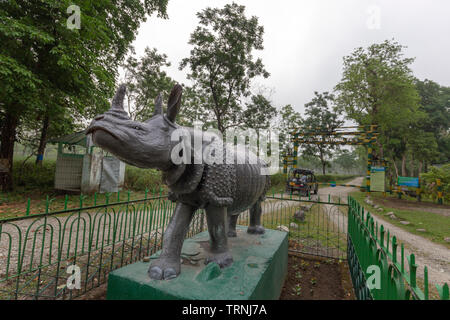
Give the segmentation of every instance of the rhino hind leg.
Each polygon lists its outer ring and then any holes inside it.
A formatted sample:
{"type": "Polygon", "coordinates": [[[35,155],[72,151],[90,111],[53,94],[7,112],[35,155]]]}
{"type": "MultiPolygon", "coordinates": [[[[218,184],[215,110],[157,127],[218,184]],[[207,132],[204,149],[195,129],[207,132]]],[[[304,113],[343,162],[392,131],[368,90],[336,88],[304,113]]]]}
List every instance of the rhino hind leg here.
{"type": "Polygon", "coordinates": [[[233,259],[228,247],[227,230],[228,232],[227,219],[227,207],[215,207],[211,206],[211,207],[206,208],[206,214],[207,218],[208,230],[210,237],[210,252],[209,256],[205,259],[205,264],[208,264],[212,262],[216,263],[222,268],[226,267],[232,264],[233,259]]]}
{"type": "Polygon", "coordinates": [[[261,224],[261,213],[262,215],[261,201],[258,201],[251,207],[250,212],[250,224],[247,230],[248,234],[264,234],[265,230],[263,226],[261,224]]]}
{"type": "Polygon", "coordinates": [[[180,274],[181,265],[180,261],[183,242],[196,208],[182,203],[177,203],[173,216],[165,232],[163,239],[163,248],[160,257],[151,261],[148,273],[151,278],[157,280],[176,278],[180,274]]]}
{"type": "Polygon", "coordinates": [[[232,215],[230,216],[229,217],[229,224],[228,231],[227,233],[228,237],[237,237],[236,227],[238,218],[239,218],[239,215],[232,215]]]}

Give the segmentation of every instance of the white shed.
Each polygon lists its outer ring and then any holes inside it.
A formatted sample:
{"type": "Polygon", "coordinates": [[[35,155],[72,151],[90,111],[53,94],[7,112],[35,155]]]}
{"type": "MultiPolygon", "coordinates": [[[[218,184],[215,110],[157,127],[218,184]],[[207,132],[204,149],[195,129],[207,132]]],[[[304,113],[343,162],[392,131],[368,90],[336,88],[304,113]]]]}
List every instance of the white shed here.
{"type": "Polygon", "coordinates": [[[55,189],[74,192],[80,192],[85,194],[97,192],[117,192],[123,188],[125,172],[125,164],[116,158],[105,153],[102,149],[98,148],[94,145],[90,136],[86,136],[85,131],[82,131],[58,138],[49,142],[52,143],[58,143],[58,149],[55,176],[55,189]]]}

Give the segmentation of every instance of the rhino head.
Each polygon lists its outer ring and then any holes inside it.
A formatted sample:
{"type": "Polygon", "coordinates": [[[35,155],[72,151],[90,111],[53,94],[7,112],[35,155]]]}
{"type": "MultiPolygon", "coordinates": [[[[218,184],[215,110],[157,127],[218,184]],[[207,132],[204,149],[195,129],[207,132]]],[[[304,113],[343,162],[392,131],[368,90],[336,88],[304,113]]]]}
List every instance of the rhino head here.
{"type": "Polygon", "coordinates": [[[126,91],[126,85],[121,85],[117,91],[113,99],[111,109],[103,114],[96,117],[89,126],[86,134],[91,134],[94,144],[111,153],[124,162],[137,167],[144,168],[153,168],[165,171],[170,170],[173,166],[171,159],[171,151],[173,147],[173,143],[170,138],[173,131],[180,127],[175,123],[175,119],[181,105],[182,87],[177,84],[173,89],[169,98],[167,110],[165,114],[163,112],[161,95],[158,96],[155,102],[155,111],[152,117],[145,122],[133,121],[124,110],[123,106],[123,102],[126,91]]]}

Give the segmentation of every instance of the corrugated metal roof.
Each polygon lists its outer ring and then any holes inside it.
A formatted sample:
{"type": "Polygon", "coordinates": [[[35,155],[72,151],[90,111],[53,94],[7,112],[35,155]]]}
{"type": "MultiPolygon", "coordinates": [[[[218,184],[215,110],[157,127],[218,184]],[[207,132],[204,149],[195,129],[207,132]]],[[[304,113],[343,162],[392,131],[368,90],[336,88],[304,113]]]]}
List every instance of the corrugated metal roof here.
{"type": "Polygon", "coordinates": [[[86,131],[84,130],[80,132],[78,132],[64,136],[50,140],[49,143],[62,143],[72,145],[80,145],[78,146],[86,147],[87,142],[86,131]]]}

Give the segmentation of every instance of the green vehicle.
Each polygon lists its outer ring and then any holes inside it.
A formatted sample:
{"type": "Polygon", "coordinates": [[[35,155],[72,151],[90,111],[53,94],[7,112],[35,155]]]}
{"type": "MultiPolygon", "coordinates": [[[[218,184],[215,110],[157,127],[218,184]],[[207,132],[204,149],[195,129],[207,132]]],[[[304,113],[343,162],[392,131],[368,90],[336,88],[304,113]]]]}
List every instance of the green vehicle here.
{"type": "Polygon", "coordinates": [[[292,170],[288,178],[286,186],[286,191],[289,193],[293,193],[297,191],[300,195],[308,196],[312,194],[318,194],[318,183],[313,171],[306,169],[297,169],[292,170]]]}

